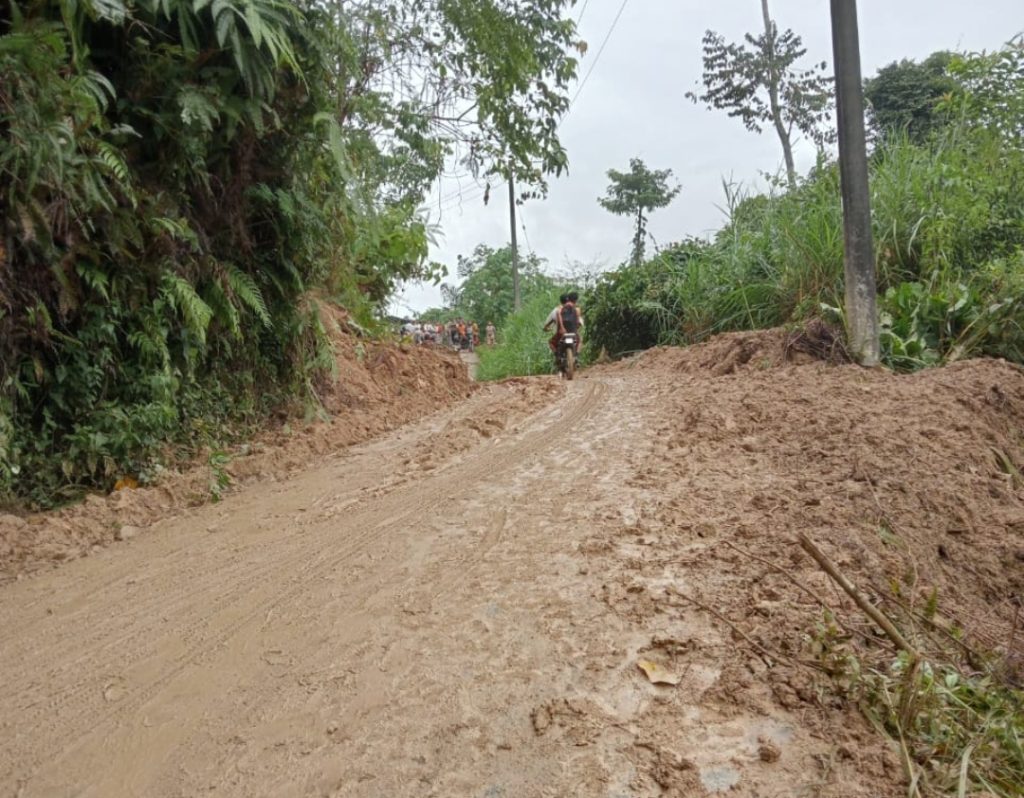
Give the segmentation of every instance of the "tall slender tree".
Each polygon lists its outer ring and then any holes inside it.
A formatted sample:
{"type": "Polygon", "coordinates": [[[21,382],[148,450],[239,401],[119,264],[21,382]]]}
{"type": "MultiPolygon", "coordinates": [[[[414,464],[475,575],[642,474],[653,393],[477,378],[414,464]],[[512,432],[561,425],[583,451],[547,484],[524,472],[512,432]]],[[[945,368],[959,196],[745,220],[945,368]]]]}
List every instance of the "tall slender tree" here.
{"type": "Polygon", "coordinates": [[[635,266],[642,262],[645,248],[647,211],[667,206],[679,193],[680,187],[667,185],[672,175],[672,170],[649,170],[640,158],[632,158],[630,162],[630,172],[622,172],[612,169],[607,172],[610,181],[606,196],[598,200],[602,207],[616,215],[635,216],[635,227],[631,261],[635,266]]]}
{"type": "Polygon", "coordinates": [[[729,116],[739,117],[749,131],[760,133],[768,123],[774,128],[782,146],[788,183],[793,188],[796,184],[796,173],[793,155],[793,129],[812,139],[819,148],[835,138],[830,119],[833,84],[825,62],[816,63],[805,69],[796,66],[806,53],[801,38],[789,28],[780,34],[776,23],[771,19],[767,0],[760,0],[764,30],[760,35],[746,34],[744,43],[730,43],[714,31],[707,30],[703,38],[703,93],[687,92],[686,97],[694,102],[706,104],[709,109],[725,110],[729,116]]]}

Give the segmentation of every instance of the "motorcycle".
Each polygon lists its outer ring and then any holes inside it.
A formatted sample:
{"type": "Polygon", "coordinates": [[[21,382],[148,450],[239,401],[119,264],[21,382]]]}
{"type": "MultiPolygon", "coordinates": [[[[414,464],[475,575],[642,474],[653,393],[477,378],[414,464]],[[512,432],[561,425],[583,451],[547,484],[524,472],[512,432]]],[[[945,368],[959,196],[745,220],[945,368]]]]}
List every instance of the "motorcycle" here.
{"type": "Polygon", "coordinates": [[[561,336],[558,342],[556,353],[556,361],[560,374],[566,379],[571,381],[574,377],[577,363],[576,348],[578,338],[576,333],[565,332],[561,336]]]}

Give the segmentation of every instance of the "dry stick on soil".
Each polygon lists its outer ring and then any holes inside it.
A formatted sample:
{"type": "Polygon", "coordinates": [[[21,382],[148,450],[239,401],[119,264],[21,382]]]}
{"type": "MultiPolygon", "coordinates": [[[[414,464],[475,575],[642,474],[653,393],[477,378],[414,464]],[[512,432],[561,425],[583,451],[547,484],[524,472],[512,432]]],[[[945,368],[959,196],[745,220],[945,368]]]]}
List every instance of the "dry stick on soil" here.
{"type": "Polygon", "coordinates": [[[822,667],[816,663],[793,658],[785,655],[772,652],[767,649],[741,630],[738,626],[716,610],[704,603],[681,591],[673,587],[667,590],[712,615],[727,626],[736,634],[763,656],[778,661],[787,662],[793,665],[809,667],[816,670],[825,671],[822,667]]]}
{"type": "Polygon", "coordinates": [[[861,610],[871,618],[885,633],[896,646],[909,654],[915,663],[919,660],[920,656],[916,650],[888,618],[862,596],[853,585],[812,541],[805,533],[801,532],[798,537],[801,545],[833,580],[849,595],[861,610]]]}
{"type": "Polygon", "coordinates": [[[840,619],[837,612],[816,593],[797,579],[792,573],[773,562],[752,553],[728,541],[723,540],[722,542],[742,555],[769,566],[784,576],[799,589],[809,596],[822,608],[830,613],[837,623],[848,632],[855,634],[869,642],[873,640],[872,636],[840,619]]]}

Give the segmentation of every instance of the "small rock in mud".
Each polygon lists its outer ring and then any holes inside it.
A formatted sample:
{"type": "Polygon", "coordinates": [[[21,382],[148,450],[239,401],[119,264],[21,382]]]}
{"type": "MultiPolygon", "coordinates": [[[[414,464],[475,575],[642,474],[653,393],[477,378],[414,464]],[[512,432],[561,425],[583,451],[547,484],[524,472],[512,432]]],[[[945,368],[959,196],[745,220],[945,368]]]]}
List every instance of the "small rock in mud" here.
{"type": "Polygon", "coordinates": [[[531,720],[534,730],[537,735],[543,735],[551,725],[552,721],[552,716],[548,706],[542,706],[534,709],[531,713],[531,720]]]}
{"type": "Polygon", "coordinates": [[[27,526],[27,522],[23,519],[17,516],[10,514],[0,514],[0,528],[21,529],[27,526]]]}
{"type": "Polygon", "coordinates": [[[781,754],[781,750],[776,744],[769,740],[761,739],[758,751],[758,755],[761,761],[768,763],[773,763],[779,760],[781,754]]]}

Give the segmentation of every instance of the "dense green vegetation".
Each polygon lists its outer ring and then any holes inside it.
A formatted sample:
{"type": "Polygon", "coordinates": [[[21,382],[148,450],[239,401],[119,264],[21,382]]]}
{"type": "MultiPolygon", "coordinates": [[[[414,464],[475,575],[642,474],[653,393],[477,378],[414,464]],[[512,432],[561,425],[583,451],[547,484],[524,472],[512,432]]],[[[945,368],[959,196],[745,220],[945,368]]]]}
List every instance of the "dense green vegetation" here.
{"type": "Polygon", "coordinates": [[[566,288],[552,287],[532,295],[519,312],[510,316],[501,328],[497,347],[482,347],[478,352],[480,362],[476,377],[481,380],[494,380],[514,376],[552,374],[556,371],[553,357],[548,345],[552,332],[545,333],[542,328],[549,313],[558,304],[559,296],[566,288]]]}
{"type": "MultiPolygon", "coordinates": [[[[427,321],[444,321],[455,318],[461,318],[471,322],[476,321],[482,330],[489,321],[500,327],[514,310],[514,290],[511,245],[496,250],[482,244],[477,246],[471,255],[458,257],[456,272],[462,283],[442,283],[441,290],[446,305],[442,308],[432,308],[418,315],[420,319],[427,321]]],[[[545,261],[533,253],[519,254],[519,277],[521,301],[526,305],[537,294],[550,295],[555,282],[541,271],[545,261]]]]}
{"type": "MultiPolygon", "coordinates": [[[[882,133],[871,159],[872,200],[885,359],[896,368],[914,368],[982,353],[1024,362],[1024,132],[1024,46],[1019,41],[994,54],[955,56],[945,59],[946,79],[957,88],[937,100],[928,136],[920,127],[882,133]]],[[[819,316],[841,323],[843,265],[843,236],[837,166],[824,160],[792,190],[749,197],[726,185],[728,223],[709,241],[690,240],[673,246],[638,266],[627,265],[601,279],[585,301],[590,347],[615,355],[661,343],[693,343],[720,331],[769,327],[819,316]]],[[[875,116],[880,126],[888,125],[890,117],[875,116]]]]}
{"type": "Polygon", "coordinates": [[[574,24],[562,16],[573,0],[545,0],[526,7],[510,0],[359,0],[328,6],[272,0],[14,0],[0,10],[0,501],[48,505],[130,474],[144,482],[163,464],[285,404],[307,398],[332,365],[319,309],[324,301],[341,301],[366,326],[400,280],[429,275],[425,260],[430,229],[416,207],[448,157],[458,157],[484,178],[514,171],[521,184],[537,191],[567,163],[555,132],[576,70],[574,24]]]}

